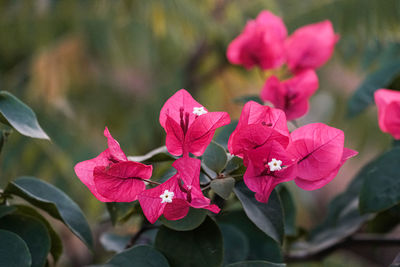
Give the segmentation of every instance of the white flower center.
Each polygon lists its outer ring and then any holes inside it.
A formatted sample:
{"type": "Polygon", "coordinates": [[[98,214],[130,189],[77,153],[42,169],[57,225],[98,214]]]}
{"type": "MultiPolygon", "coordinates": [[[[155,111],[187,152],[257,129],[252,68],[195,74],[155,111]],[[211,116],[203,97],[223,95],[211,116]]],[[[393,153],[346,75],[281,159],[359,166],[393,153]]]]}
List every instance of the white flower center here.
{"type": "Polygon", "coordinates": [[[161,201],[161,203],[171,203],[174,196],[174,192],[173,192],[166,190],[165,190],[163,194],[160,195],[161,201]]]}
{"type": "Polygon", "coordinates": [[[200,116],[207,113],[207,111],[203,108],[205,107],[194,107],[193,110],[193,114],[198,115],[196,116],[200,116]]]}
{"type": "Polygon", "coordinates": [[[282,161],[280,160],[278,160],[274,158],[271,158],[273,159],[269,162],[268,163],[269,168],[271,172],[276,171],[278,171],[282,169],[281,165],[282,163],[282,161]]]}

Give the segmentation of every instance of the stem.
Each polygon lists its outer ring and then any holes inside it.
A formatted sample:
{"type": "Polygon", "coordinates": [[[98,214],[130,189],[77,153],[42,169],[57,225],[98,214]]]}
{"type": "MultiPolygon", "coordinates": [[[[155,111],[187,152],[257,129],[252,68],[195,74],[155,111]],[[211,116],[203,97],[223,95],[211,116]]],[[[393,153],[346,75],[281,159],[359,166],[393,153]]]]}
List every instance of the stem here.
{"type": "Polygon", "coordinates": [[[144,181],[151,184],[157,185],[161,185],[161,183],[155,181],[147,180],[142,180],[144,181]]]}

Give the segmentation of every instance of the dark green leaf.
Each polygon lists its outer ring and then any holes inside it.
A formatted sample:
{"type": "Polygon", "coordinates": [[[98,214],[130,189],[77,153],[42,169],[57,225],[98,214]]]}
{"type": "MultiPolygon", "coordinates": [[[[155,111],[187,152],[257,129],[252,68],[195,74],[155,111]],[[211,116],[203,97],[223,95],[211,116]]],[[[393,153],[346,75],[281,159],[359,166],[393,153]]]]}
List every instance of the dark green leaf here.
{"type": "Polygon", "coordinates": [[[245,167],[243,164],[243,159],[239,158],[240,157],[233,156],[228,162],[226,167],[225,170],[226,174],[243,174],[245,171],[245,167]]]}
{"type": "Polygon", "coordinates": [[[101,244],[103,245],[104,249],[108,251],[121,252],[125,249],[131,238],[131,236],[126,236],[128,235],[123,236],[112,233],[106,232],[101,235],[100,240],[101,244]]]}
{"type": "Polygon", "coordinates": [[[395,78],[400,72],[400,61],[392,61],[379,69],[373,73],[369,74],[362,84],[358,87],[356,91],[349,101],[348,106],[348,112],[350,116],[355,116],[361,112],[369,105],[374,101],[373,95],[376,90],[382,88],[386,88],[395,78]]]}
{"type": "Polygon", "coordinates": [[[13,206],[0,205],[0,218],[6,215],[13,213],[13,212],[17,209],[13,206]]]}
{"type": "Polygon", "coordinates": [[[131,248],[113,256],[108,263],[113,266],[124,267],[138,266],[143,267],[168,267],[170,266],[167,260],[160,252],[153,248],[149,246],[135,246],[131,248]]]}
{"type": "Polygon", "coordinates": [[[297,232],[296,225],[296,207],[294,201],[290,192],[287,188],[287,187],[281,184],[281,185],[279,189],[279,195],[281,200],[284,213],[285,225],[285,235],[292,236],[296,236],[297,232]]]}
{"type": "Polygon", "coordinates": [[[167,146],[162,146],[151,151],[144,155],[140,156],[129,156],[128,159],[132,161],[141,162],[148,164],[153,163],[167,161],[174,161],[176,158],[169,153],[166,147],[167,146]]]}
{"type": "Polygon", "coordinates": [[[231,177],[225,177],[227,178],[220,179],[216,179],[212,180],[210,185],[212,190],[217,194],[224,199],[228,199],[230,195],[233,190],[235,183],[235,179],[231,177]]]}
{"type": "Polygon", "coordinates": [[[1,218],[0,223],[0,229],[2,229],[13,232],[23,239],[27,245],[29,249],[32,260],[32,267],[41,267],[45,265],[50,248],[50,237],[46,227],[42,222],[30,216],[22,215],[10,214],[12,215],[7,215],[1,218]]]}
{"type": "Polygon", "coordinates": [[[55,231],[47,220],[38,212],[34,209],[28,206],[20,205],[14,205],[17,209],[15,214],[23,214],[31,216],[37,219],[43,223],[46,227],[49,233],[51,241],[51,245],[50,252],[52,255],[55,262],[56,264],[63,251],[63,247],[62,242],[59,236],[55,231]]]}
{"type": "Polygon", "coordinates": [[[0,112],[10,125],[21,134],[31,137],[45,139],[50,139],[44,131],[43,131],[38,122],[35,113],[29,107],[17,98],[10,93],[5,91],[0,91],[0,112]]]}
{"type": "Polygon", "coordinates": [[[245,95],[234,99],[234,101],[235,103],[244,104],[250,101],[254,101],[260,104],[264,104],[263,102],[258,95],[245,95]]]}
{"type": "Polygon", "coordinates": [[[24,241],[16,234],[12,232],[4,230],[0,230],[0,266],[15,267],[30,267],[32,262],[30,253],[28,247],[24,241]]]}
{"type": "Polygon", "coordinates": [[[242,261],[244,262],[239,262],[227,265],[227,267],[284,267],[287,265],[285,264],[277,263],[273,263],[265,261],[242,261]]]}
{"type": "Polygon", "coordinates": [[[214,267],[221,266],[223,258],[223,248],[222,235],[219,228],[211,218],[207,217],[201,226],[191,231],[182,232],[180,231],[175,231],[163,226],[160,229],[156,237],[155,247],[163,253],[167,258],[171,266],[178,267],[214,267]]]}
{"type": "Polygon", "coordinates": [[[235,262],[245,260],[249,253],[249,243],[248,239],[245,234],[236,227],[232,225],[228,224],[219,224],[222,234],[223,238],[224,250],[224,265],[235,262]]]}
{"type": "Polygon", "coordinates": [[[90,229],[85,217],[77,204],[70,199],[65,193],[52,185],[33,177],[21,177],[8,184],[5,192],[16,195],[24,199],[30,203],[42,209],[55,218],[60,220],[78,237],[89,247],[92,248],[93,242],[90,229]]]}
{"type": "Polygon", "coordinates": [[[261,230],[266,234],[276,241],[281,244],[283,240],[284,230],[283,214],[282,205],[278,195],[274,190],[271,194],[269,198],[268,203],[262,203],[257,201],[254,196],[254,192],[250,191],[242,181],[236,184],[234,191],[241,203],[246,214],[253,223],[261,230]]]}
{"type": "Polygon", "coordinates": [[[399,173],[398,166],[400,166],[400,148],[396,147],[379,157],[374,163],[366,174],[363,186],[361,187],[359,208],[362,213],[369,213],[382,211],[400,203],[400,192],[399,173]]]}
{"type": "Polygon", "coordinates": [[[239,121],[235,120],[233,121],[227,125],[223,126],[218,134],[215,138],[214,141],[221,145],[226,149],[227,149],[227,146],[229,138],[233,131],[236,129],[238,122],[239,121]]]}
{"type": "Polygon", "coordinates": [[[106,205],[108,211],[110,215],[111,221],[114,226],[119,222],[121,222],[125,221],[135,212],[136,208],[137,202],[129,202],[131,203],[123,202],[107,202],[106,205]]]}
{"type": "Polygon", "coordinates": [[[394,229],[400,222],[400,205],[396,205],[396,206],[382,212],[378,213],[374,219],[368,222],[367,227],[367,231],[369,232],[380,233],[387,233],[394,229]]]}
{"type": "Polygon", "coordinates": [[[218,217],[218,221],[223,223],[232,225],[244,233],[248,240],[250,248],[249,253],[247,260],[265,260],[275,262],[282,262],[282,252],[280,247],[277,242],[276,242],[268,236],[252,223],[244,212],[243,210],[235,210],[233,211],[226,211],[223,215],[218,217]]]}
{"type": "Polygon", "coordinates": [[[212,170],[217,173],[221,173],[222,171],[225,167],[227,163],[227,155],[225,149],[220,145],[214,142],[211,142],[205,151],[202,157],[202,160],[205,165],[212,170]]]}
{"type": "Polygon", "coordinates": [[[204,221],[206,217],[206,210],[202,209],[200,209],[190,208],[190,209],[187,215],[183,218],[179,220],[168,220],[163,217],[160,218],[160,220],[164,226],[165,226],[173,230],[180,231],[188,231],[193,230],[201,225],[204,221]]]}

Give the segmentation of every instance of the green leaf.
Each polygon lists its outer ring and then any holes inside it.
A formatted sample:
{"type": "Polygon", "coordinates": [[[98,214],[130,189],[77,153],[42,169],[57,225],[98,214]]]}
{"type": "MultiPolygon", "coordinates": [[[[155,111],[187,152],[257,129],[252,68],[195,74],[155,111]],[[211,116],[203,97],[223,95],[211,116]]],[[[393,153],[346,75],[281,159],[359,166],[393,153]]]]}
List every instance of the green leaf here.
{"type": "Polygon", "coordinates": [[[22,215],[11,214],[5,216],[0,219],[0,228],[5,230],[10,231],[16,234],[24,240],[29,249],[32,260],[32,267],[41,267],[45,265],[50,248],[50,237],[46,227],[42,222],[30,216],[22,215]]]}
{"type": "Polygon", "coordinates": [[[296,225],[296,207],[294,201],[290,192],[287,188],[287,187],[281,184],[278,191],[279,191],[279,196],[281,200],[284,214],[285,228],[285,235],[292,236],[296,236],[297,232],[296,225]]]}
{"type": "Polygon", "coordinates": [[[129,155],[128,160],[145,163],[147,164],[159,162],[170,161],[174,161],[176,158],[169,153],[166,147],[167,146],[162,146],[151,151],[144,155],[140,156],[130,156],[129,155]]]}
{"type": "Polygon", "coordinates": [[[135,246],[133,247],[113,256],[108,263],[112,266],[125,267],[137,266],[144,267],[168,267],[170,266],[167,260],[160,252],[153,248],[149,246],[135,246]]]}
{"type": "Polygon", "coordinates": [[[27,244],[16,234],[12,232],[4,230],[0,230],[0,266],[15,267],[30,267],[32,262],[30,253],[27,244]]]}
{"type": "Polygon", "coordinates": [[[17,209],[13,206],[0,205],[0,218],[6,215],[13,213],[13,212],[17,209]]]}
{"type": "Polygon", "coordinates": [[[277,242],[281,244],[283,240],[284,230],[283,214],[282,205],[278,195],[274,189],[271,194],[269,198],[268,203],[262,203],[257,201],[254,196],[254,193],[247,188],[243,181],[237,183],[234,189],[234,191],[241,203],[246,214],[253,223],[261,230],[277,242]]]}
{"type": "Polygon", "coordinates": [[[49,233],[50,237],[51,245],[50,252],[52,255],[55,262],[56,264],[63,251],[63,247],[62,242],[59,236],[55,231],[47,220],[38,212],[34,209],[28,206],[20,205],[15,205],[16,210],[16,214],[23,214],[31,216],[37,219],[43,223],[46,227],[49,233]]]}
{"type": "Polygon", "coordinates": [[[311,231],[309,239],[305,242],[298,242],[293,244],[289,254],[293,257],[302,257],[305,255],[314,255],[333,246],[338,243],[341,242],[354,233],[368,220],[373,216],[369,215],[361,215],[358,208],[358,196],[362,186],[365,176],[374,165],[375,161],[373,161],[364,166],[352,181],[344,192],[335,197],[329,204],[328,213],[324,221],[313,230],[311,231]]]}
{"type": "Polygon", "coordinates": [[[361,85],[359,86],[354,94],[350,99],[348,105],[348,114],[352,117],[362,112],[369,105],[374,102],[374,92],[378,89],[382,88],[386,88],[396,77],[400,72],[400,61],[393,61],[387,64],[386,64],[376,71],[368,75],[361,85]]]}
{"type": "Polygon", "coordinates": [[[210,169],[217,173],[221,173],[224,169],[227,163],[227,155],[225,149],[220,145],[212,141],[207,148],[204,153],[202,157],[202,160],[205,165],[210,169]]]}
{"type": "Polygon", "coordinates": [[[277,263],[273,263],[265,261],[241,261],[243,262],[239,262],[227,265],[226,267],[284,267],[287,265],[285,264],[277,263]]]}
{"type": "Polygon", "coordinates": [[[4,91],[0,91],[0,112],[7,122],[16,130],[20,133],[29,137],[45,139],[50,139],[44,131],[43,131],[38,122],[35,114],[30,107],[29,107],[9,92],[4,91]]]}
{"type": "Polygon", "coordinates": [[[366,174],[363,186],[361,187],[359,208],[362,213],[369,213],[382,211],[394,206],[400,202],[400,192],[399,173],[398,166],[400,166],[400,148],[396,147],[379,157],[374,163],[366,174]]]}
{"type": "Polygon", "coordinates": [[[260,104],[264,104],[263,102],[258,95],[243,95],[245,96],[238,97],[234,99],[234,101],[235,103],[244,104],[250,101],[252,101],[256,102],[260,104]]]}
{"type": "Polygon", "coordinates": [[[400,222],[400,205],[397,205],[389,209],[379,213],[375,216],[375,218],[368,222],[366,229],[368,232],[379,233],[387,233],[393,230],[400,222]]]}
{"type": "Polygon", "coordinates": [[[225,224],[229,224],[234,226],[242,232],[244,233],[248,240],[250,248],[247,260],[263,260],[275,262],[282,262],[282,253],[281,248],[278,243],[268,236],[252,223],[247,216],[243,210],[237,210],[229,211],[229,210],[224,212],[223,216],[218,216],[218,222],[221,222],[225,224]]]}
{"type": "Polygon", "coordinates": [[[227,146],[229,138],[233,131],[236,129],[238,122],[239,121],[235,120],[233,121],[227,125],[223,126],[216,137],[214,138],[215,142],[221,145],[226,149],[227,149],[227,146]]]}
{"type": "Polygon", "coordinates": [[[101,244],[103,245],[104,249],[108,251],[121,252],[125,249],[131,238],[131,236],[126,236],[128,235],[123,236],[112,233],[106,232],[101,235],[100,240],[101,244]]]}
{"type": "Polygon", "coordinates": [[[136,210],[137,202],[107,202],[106,204],[107,210],[109,213],[111,221],[114,227],[118,222],[123,222],[127,220],[136,210]]]}
{"type": "Polygon", "coordinates": [[[250,247],[249,246],[249,241],[246,235],[236,227],[232,225],[228,224],[219,224],[222,234],[223,238],[224,252],[224,265],[235,262],[244,260],[248,257],[250,247]]]}
{"type": "Polygon", "coordinates": [[[228,199],[230,195],[233,190],[235,183],[235,179],[231,177],[227,177],[225,178],[219,179],[215,179],[211,181],[210,185],[212,190],[221,197],[226,200],[227,199],[228,199]]]}
{"type": "Polygon", "coordinates": [[[191,208],[190,209],[188,213],[184,218],[177,220],[168,220],[163,217],[160,218],[160,220],[164,226],[176,231],[188,231],[193,230],[200,226],[204,221],[206,217],[207,212],[203,209],[199,209],[191,208]]]}
{"type": "Polygon", "coordinates": [[[160,229],[156,237],[155,247],[163,253],[167,258],[172,267],[203,267],[213,267],[221,266],[223,258],[223,244],[221,231],[215,222],[210,218],[208,216],[201,226],[191,231],[182,232],[180,231],[175,231],[163,226],[160,229]]]}
{"type": "Polygon", "coordinates": [[[33,205],[38,207],[49,213],[53,217],[61,221],[79,238],[91,249],[93,245],[93,241],[90,229],[85,217],[77,204],[70,199],[65,193],[52,185],[33,177],[21,177],[10,183],[9,183],[5,191],[7,193],[16,195],[24,199],[33,205]]]}

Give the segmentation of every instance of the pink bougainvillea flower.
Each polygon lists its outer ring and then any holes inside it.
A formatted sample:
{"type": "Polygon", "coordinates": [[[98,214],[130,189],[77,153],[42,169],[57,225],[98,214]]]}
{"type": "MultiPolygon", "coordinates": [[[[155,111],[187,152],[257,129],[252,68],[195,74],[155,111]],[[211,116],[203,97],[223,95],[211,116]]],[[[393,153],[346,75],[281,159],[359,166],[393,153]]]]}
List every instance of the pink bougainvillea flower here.
{"type": "Polygon", "coordinates": [[[169,152],[173,155],[178,156],[183,154],[185,156],[190,152],[197,156],[202,155],[210,142],[217,128],[230,123],[230,119],[228,113],[224,112],[209,112],[203,106],[193,99],[191,95],[186,90],[181,89],[168,99],[161,110],[159,119],[161,126],[166,130],[166,146],[169,152]]]}
{"type": "Polygon", "coordinates": [[[287,120],[293,120],[301,117],[307,113],[309,108],[309,99],[315,92],[318,88],[319,85],[317,76],[314,70],[308,70],[300,73],[289,79],[280,82],[277,77],[271,76],[266,82],[262,90],[261,95],[261,100],[271,102],[275,107],[284,111],[286,115],[287,120]]]}
{"type": "Polygon", "coordinates": [[[162,214],[167,220],[177,220],[186,216],[190,207],[207,209],[217,214],[221,210],[215,205],[210,205],[210,200],[203,195],[200,188],[199,178],[201,161],[197,159],[187,157],[183,157],[175,161],[172,166],[177,170],[176,174],[165,182],[151,189],[147,189],[140,194],[138,198],[144,214],[150,223],[154,223],[162,214]]]}
{"type": "Polygon", "coordinates": [[[107,138],[108,144],[108,148],[95,158],[81,162],[75,165],[74,170],[79,179],[84,183],[97,199],[103,202],[129,202],[137,199],[137,194],[145,189],[145,184],[142,179],[149,179],[152,172],[152,166],[148,166],[137,162],[128,161],[127,157],[121,149],[118,143],[111,135],[108,129],[105,128],[104,134],[107,138]]]}
{"type": "Polygon", "coordinates": [[[282,145],[275,141],[271,141],[260,147],[247,152],[248,162],[248,167],[244,175],[244,181],[248,188],[254,192],[256,192],[255,197],[259,202],[267,202],[273,189],[280,183],[292,180],[296,177],[296,160],[294,156],[285,149],[282,145]]]}
{"type": "Polygon", "coordinates": [[[286,41],[285,45],[286,49],[287,63],[291,71],[296,73],[308,69],[316,69],[326,63],[333,53],[334,47],[339,38],[339,36],[335,33],[331,22],[327,20],[321,22],[304,26],[296,30],[286,41]]]}
{"type": "Polygon", "coordinates": [[[248,101],[243,108],[236,128],[231,135],[228,141],[228,148],[231,154],[243,157],[245,152],[251,149],[261,146],[267,142],[274,140],[280,143],[284,147],[286,148],[290,141],[286,118],[284,112],[281,110],[261,105],[252,101],[248,101]]]}
{"type": "Polygon", "coordinates": [[[297,165],[297,176],[295,181],[298,186],[306,190],[314,190],[320,188],[328,183],[335,177],[339,170],[346,160],[356,155],[357,152],[344,147],[344,133],[340,130],[321,123],[314,123],[300,127],[291,133],[292,142],[287,149],[296,157],[297,165]]]}
{"type": "Polygon", "coordinates": [[[396,139],[400,139],[400,92],[392,90],[386,89],[379,89],[374,93],[375,102],[377,106],[378,110],[378,120],[380,129],[384,132],[392,135],[396,139]]]}
{"type": "Polygon", "coordinates": [[[248,21],[246,26],[242,33],[232,41],[228,47],[227,54],[228,60],[233,64],[239,64],[248,69],[257,66],[264,70],[279,67],[284,63],[285,57],[285,53],[284,42],[287,36],[287,30],[281,18],[276,16],[268,11],[262,11],[255,20],[248,21]]]}

